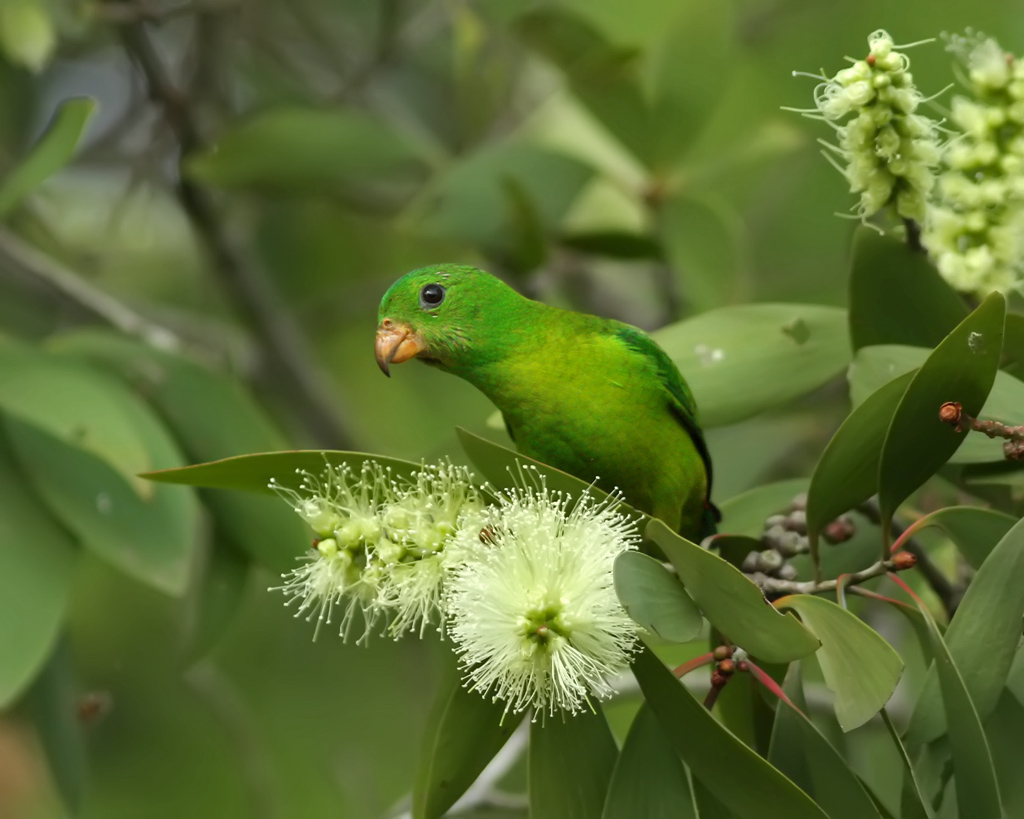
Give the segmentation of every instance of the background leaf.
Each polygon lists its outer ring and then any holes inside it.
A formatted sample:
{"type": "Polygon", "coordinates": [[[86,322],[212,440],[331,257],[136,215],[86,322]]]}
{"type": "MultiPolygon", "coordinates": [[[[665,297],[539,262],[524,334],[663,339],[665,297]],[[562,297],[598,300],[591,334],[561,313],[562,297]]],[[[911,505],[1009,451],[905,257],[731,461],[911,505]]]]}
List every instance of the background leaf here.
{"type": "Polygon", "coordinates": [[[851,355],[847,334],[845,311],[833,307],[787,304],[750,304],[713,310],[693,318],[667,326],[652,334],[677,365],[689,384],[696,399],[702,424],[709,427],[735,423],[763,411],[782,405],[819,387],[837,374],[849,363],[851,355]]]}

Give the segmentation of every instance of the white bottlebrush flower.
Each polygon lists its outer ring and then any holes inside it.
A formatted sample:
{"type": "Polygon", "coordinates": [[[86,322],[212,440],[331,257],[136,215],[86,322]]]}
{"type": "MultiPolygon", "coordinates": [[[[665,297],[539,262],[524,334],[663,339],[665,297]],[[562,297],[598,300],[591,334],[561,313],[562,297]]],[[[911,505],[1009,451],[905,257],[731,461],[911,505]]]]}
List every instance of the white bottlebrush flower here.
{"type": "Polygon", "coordinates": [[[943,167],[921,238],[944,278],[956,289],[982,297],[995,290],[1006,290],[1020,283],[1024,270],[1024,64],[1005,52],[996,40],[971,32],[967,37],[950,37],[949,48],[964,65],[970,98],[959,95],[952,100],[950,122],[961,134],[949,142],[943,157],[943,167]]]}
{"type": "Polygon", "coordinates": [[[410,631],[417,631],[421,637],[429,624],[436,623],[438,630],[443,632],[444,616],[442,592],[445,573],[445,548],[455,535],[461,515],[476,513],[483,509],[483,499],[468,469],[444,462],[423,468],[400,496],[383,509],[384,533],[372,555],[382,566],[381,582],[378,589],[377,604],[390,620],[389,631],[396,638],[410,631]]]}
{"type": "Polygon", "coordinates": [[[823,141],[826,156],[848,180],[851,192],[861,194],[856,214],[865,220],[892,204],[898,217],[922,222],[925,218],[927,197],[934,183],[933,168],[939,163],[940,151],[935,122],[917,112],[923,98],[914,85],[907,56],[897,51],[890,34],[880,30],[869,36],[869,55],[830,78],[819,77],[822,81],[815,90],[815,109],[789,109],[830,124],[836,132],[838,146],[823,141]]]}
{"type": "Polygon", "coordinates": [[[381,509],[389,502],[399,497],[400,492],[389,471],[373,460],[363,462],[358,475],[347,463],[336,466],[327,462],[320,476],[300,469],[301,480],[298,490],[283,486],[272,479],[270,485],[318,535],[312,550],[302,557],[302,565],[283,575],[284,584],[270,589],[283,591],[288,597],[286,604],[299,603],[295,616],[317,621],[315,636],[323,623],[332,623],[337,609],[341,611],[339,633],[347,639],[354,624],[356,611],[362,612],[365,628],[359,642],[366,639],[380,612],[375,604],[381,577],[380,567],[374,565],[370,551],[382,537],[381,509]]]}
{"type": "Polygon", "coordinates": [[[614,509],[614,501],[594,502],[588,495],[573,505],[566,498],[542,487],[511,490],[498,496],[498,504],[465,518],[451,547],[454,560],[447,588],[449,628],[471,689],[505,701],[507,710],[517,712],[532,706],[538,714],[577,713],[589,704],[589,697],[606,698],[614,693],[608,680],[626,668],[634,651],[638,628],[619,603],[614,589],[612,567],[617,554],[636,547],[639,539],[634,523],[614,509]]]}

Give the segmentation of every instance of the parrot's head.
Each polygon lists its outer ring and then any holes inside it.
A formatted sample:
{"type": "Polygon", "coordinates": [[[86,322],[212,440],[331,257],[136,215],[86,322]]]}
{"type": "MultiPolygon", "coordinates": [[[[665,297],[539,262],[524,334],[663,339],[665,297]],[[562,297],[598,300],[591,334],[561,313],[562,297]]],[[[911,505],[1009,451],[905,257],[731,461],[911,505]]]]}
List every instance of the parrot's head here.
{"type": "Polygon", "coordinates": [[[517,310],[532,303],[494,276],[472,267],[450,264],[441,264],[415,270],[398,279],[383,296],[379,310],[375,347],[376,359],[382,371],[390,376],[389,366],[415,357],[446,370],[455,372],[478,365],[500,353],[504,345],[516,331],[517,310]]]}

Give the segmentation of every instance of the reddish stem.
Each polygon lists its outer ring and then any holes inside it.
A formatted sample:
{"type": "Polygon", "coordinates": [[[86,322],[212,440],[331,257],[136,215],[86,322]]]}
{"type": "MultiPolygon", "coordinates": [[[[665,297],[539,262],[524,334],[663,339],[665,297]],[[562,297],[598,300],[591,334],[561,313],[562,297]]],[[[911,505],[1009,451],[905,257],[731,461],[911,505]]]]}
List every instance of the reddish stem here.
{"type": "Polygon", "coordinates": [[[715,661],[713,651],[690,660],[678,666],[673,672],[677,677],[681,678],[692,671],[696,669],[709,664],[715,661]]]}
{"type": "Polygon", "coordinates": [[[750,671],[754,675],[756,679],[777,697],[795,710],[802,712],[790,699],[774,679],[750,660],[746,660],[750,671]]]}

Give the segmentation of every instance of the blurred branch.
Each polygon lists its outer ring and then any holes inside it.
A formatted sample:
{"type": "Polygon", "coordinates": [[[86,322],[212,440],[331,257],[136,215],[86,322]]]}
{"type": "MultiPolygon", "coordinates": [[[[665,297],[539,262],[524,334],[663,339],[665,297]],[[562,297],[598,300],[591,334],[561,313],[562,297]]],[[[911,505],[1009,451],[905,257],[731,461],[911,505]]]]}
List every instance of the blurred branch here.
{"type": "MultiPolygon", "coordinates": [[[[266,280],[247,264],[227,239],[216,208],[208,193],[185,176],[179,169],[175,190],[179,202],[212,261],[212,270],[257,340],[262,377],[275,380],[274,393],[292,397],[291,405],[307,430],[322,447],[352,449],[352,435],[340,419],[337,403],[326,387],[328,379],[315,365],[302,333],[289,315],[282,309],[281,300],[266,280]]],[[[177,142],[178,162],[204,146],[188,97],[170,79],[142,22],[132,22],[119,28],[124,48],[143,73],[150,98],[160,109],[177,142]]]]}
{"type": "Polygon", "coordinates": [[[908,568],[891,559],[878,562],[856,573],[845,574],[834,580],[810,581],[795,581],[762,575],[750,578],[766,593],[776,594],[818,594],[836,590],[841,581],[844,588],[893,572],[908,568]]]}
{"type": "MultiPolygon", "coordinates": [[[[954,585],[934,563],[920,542],[912,537],[903,541],[903,549],[913,555],[917,561],[917,567],[926,581],[942,603],[947,614],[951,619],[965,591],[964,587],[958,584],[954,585]]],[[[855,509],[877,525],[881,525],[881,515],[877,499],[873,498],[856,507],[855,509]]],[[[908,528],[894,518],[891,524],[893,539],[898,539],[908,528]]]]}
{"type": "Polygon", "coordinates": [[[183,346],[180,338],[170,330],[147,319],[110,295],[90,285],[84,278],[44,252],[26,242],[6,227],[0,226],[0,259],[22,274],[44,282],[62,297],[71,301],[124,333],[135,337],[156,348],[167,351],[178,351],[183,346]]]}

